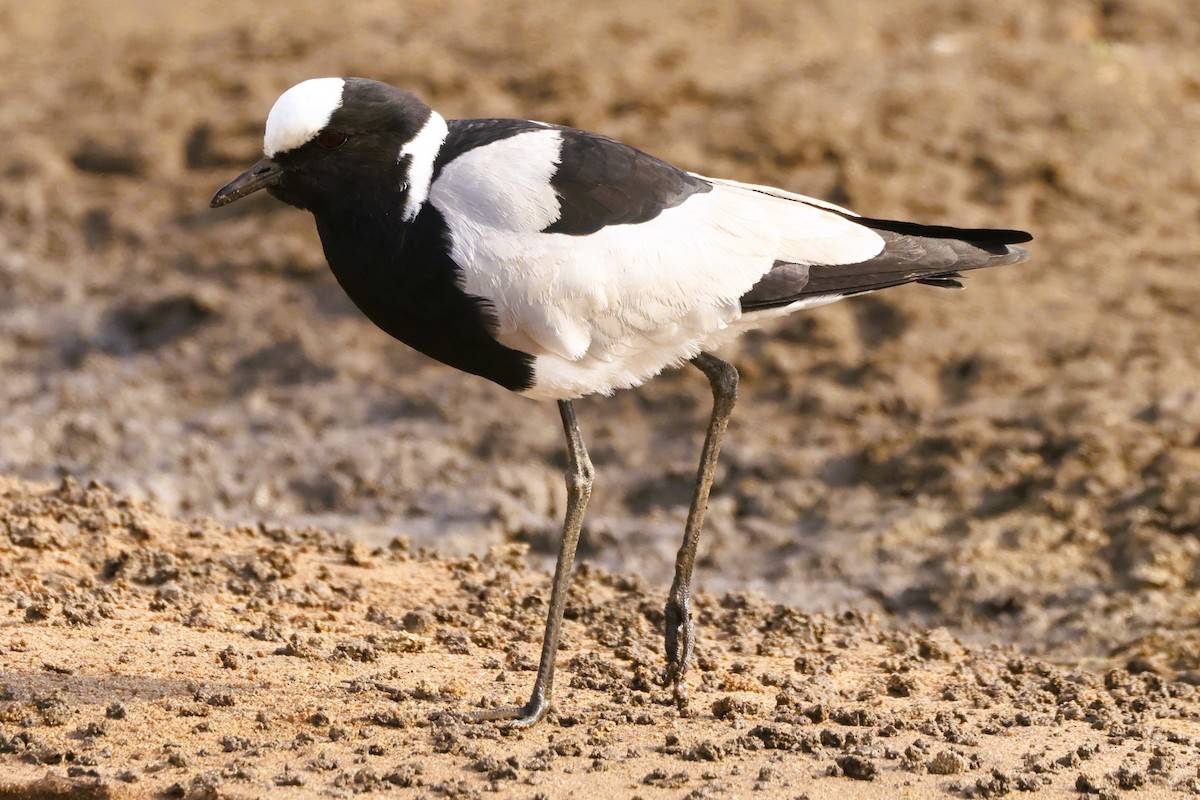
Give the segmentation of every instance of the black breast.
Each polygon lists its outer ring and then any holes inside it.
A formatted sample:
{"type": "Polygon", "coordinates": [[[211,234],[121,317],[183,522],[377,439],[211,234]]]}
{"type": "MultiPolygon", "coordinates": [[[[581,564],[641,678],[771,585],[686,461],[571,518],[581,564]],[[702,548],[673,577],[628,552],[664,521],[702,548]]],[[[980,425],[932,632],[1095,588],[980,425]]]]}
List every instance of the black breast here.
{"type": "Polygon", "coordinates": [[[385,332],[426,355],[452,367],[485,378],[516,392],[533,385],[533,356],[505,347],[494,339],[495,314],[486,300],[466,294],[460,287],[460,270],[449,256],[444,218],[431,204],[426,204],[413,222],[405,225],[395,216],[379,216],[347,208],[315,212],[317,225],[328,261],[340,285],[363,313],[385,332]]]}

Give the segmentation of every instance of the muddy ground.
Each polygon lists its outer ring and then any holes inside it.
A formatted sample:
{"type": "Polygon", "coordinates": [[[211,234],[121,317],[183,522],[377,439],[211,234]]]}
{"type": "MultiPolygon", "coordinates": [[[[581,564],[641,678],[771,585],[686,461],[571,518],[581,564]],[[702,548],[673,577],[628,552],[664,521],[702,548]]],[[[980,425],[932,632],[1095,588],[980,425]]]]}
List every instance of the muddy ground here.
{"type": "Polygon", "coordinates": [[[647,797],[750,792],[762,765],[782,797],[852,791],[859,783],[815,781],[844,755],[869,759],[879,780],[919,792],[982,792],[975,782],[1045,775],[1063,792],[1094,778],[1097,790],[1156,788],[1192,789],[1197,767],[1191,686],[1200,681],[1200,281],[1200,18],[1187,0],[1010,4],[921,0],[779,3],[304,3],[0,2],[0,473],[22,480],[77,482],[61,492],[9,482],[0,529],[0,714],[0,776],[105,782],[102,791],[184,790],[247,793],[277,786],[282,763],[305,776],[294,792],[385,790],[404,749],[423,765],[413,793],[588,793],[595,760],[647,797]],[[970,277],[966,293],[911,286],[805,313],[728,351],[744,376],[698,569],[711,662],[692,718],[678,721],[646,676],[659,666],[656,626],[707,412],[707,387],[694,369],[665,375],[641,389],[577,404],[598,473],[581,555],[594,566],[576,592],[557,720],[528,735],[427,723],[432,708],[525,693],[535,618],[562,511],[562,441],[555,410],[434,364],[373,330],[341,294],[324,264],[310,219],[263,196],[210,212],[211,192],[258,157],[264,115],[280,91],[306,77],[358,74],[410,87],[447,116],[527,116],[603,131],[703,173],[773,184],[838,201],[873,216],[1025,228],[1036,234],[1032,263],[970,277]],[[1074,735],[1101,760],[1037,772],[1024,754],[1074,735]],[[139,549],[176,558],[181,574],[157,583],[106,560],[139,549]],[[242,573],[238,565],[278,549],[297,574],[242,573]],[[811,706],[869,709],[871,724],[845,728],[811,706]],[[342,536],[384,550],[367,565],[346,564],[342,536]],[[337,686],[388,675],[399,701],[337,686]],[[783,730],[785,753],[752,742],[762,726],[783,730]],[[962,772],[931,776],[926,762],[944,749],[962,772]],[[722,750],[715,766],[685,760],[702,741],[722,750]],[[579,755],[539,759],[551,742],[578,741],[579,755]],[[377,783],[354,784],[378,743],[377,783]],[[251,635],[274,612],[282,643],[251,635]],[[104,525],[79,523],[90,503],[107,510],[104,525]],[[184,763],[152,771],[172,742],[184,763]],[[321,641],[280,657],[292,634],[321,641]],[[993,720],[1025,712],[1034,733],[993,720]],[[419,632],[403,622],[410,611],[436,617],[419,632]],[[230,646],[246,658],[228,672],[218,655],[230,646]],[[362,640],[374,659],[347,654],[344,643],[362,640]],[[515,779],[490,778],[513,753],[515,779]],[[987,699],[953,691],[957,681],[977,684],[987,699]],[[120,720],[103,715],[111,702],[136,710],[120,720]],[[168,583],[179,587],[173,604],[154,597],[168,583]],[[255,743],[225,753],[222,735],[255,743]],[[937,716],[971,735],[944,734],[937,716]]]}

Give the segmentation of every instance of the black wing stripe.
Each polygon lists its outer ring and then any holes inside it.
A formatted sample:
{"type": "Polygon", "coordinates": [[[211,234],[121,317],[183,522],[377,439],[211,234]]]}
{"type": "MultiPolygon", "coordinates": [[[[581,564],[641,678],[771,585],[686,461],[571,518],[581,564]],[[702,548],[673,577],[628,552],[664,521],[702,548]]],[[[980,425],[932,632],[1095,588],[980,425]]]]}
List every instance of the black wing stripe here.
{"type": "Polygon", "coordinates": [[[634,224],[649,221],[667,209],[677,206],[694,193],[711,191],[711,185],[699,178],[632,147],[603,136],[566,128],[560,129],[563,139],[560,165],[550,180],[560,198],[560,218],[548,226],[542,232],[575,235],[589,235],[611,225],[634,224]]]}
{"type": "Polygon", "coordinates": [[[1003,229],[983,229],[959,228],[947,226],[925,225],[917,223],[842,215],[847,218],[878,231],[887,231],[908,236],[932,239],[954,239],[969,242],[981,247],[992,245],[1021,244],[1032,240],[1032,235],[1024,231],[1003,229]]]}
{"type": "Polygon", "coordinates": [[[648,154],[612,139],[579,130],[527,120],[509,119],[449,120],[447,137],[435,161],[433,176],[435,181],[445,166],[468,151],[531,131],[555,130],[562,136],[560,163],[550,180],[560,200],[560,217],[542,232],[586,236],[611,225],[634,224],[649,221],[667,209],[677,206],[693,194],[712,190],[709,183],[648,154]]]}

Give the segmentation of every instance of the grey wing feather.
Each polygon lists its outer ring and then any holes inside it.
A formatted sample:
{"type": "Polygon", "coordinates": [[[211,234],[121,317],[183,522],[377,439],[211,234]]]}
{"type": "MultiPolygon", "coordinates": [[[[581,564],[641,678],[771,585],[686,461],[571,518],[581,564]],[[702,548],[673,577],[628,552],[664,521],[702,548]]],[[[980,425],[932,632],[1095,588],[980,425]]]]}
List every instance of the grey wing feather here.
{"type": "Polygon", "coordinates": [[[1028,251],[1011,243],[1030,240],[1030,235],[1017,231],[993,231],[988,237],[978,236],[985,231],[963,230],[958,233],[980,238],[971,240],[950,237],[957,231],[942,227],[924,228],[935,236],[916,235],[923,228],[912,224],[912,234],[869,226],[884,239],[884,249],[876,256],[860,263],[831,265],[807,265],[777,262],[740,301],[744,310],[763,309],[787,305],[803,298],[829,294],[850,295],[915,282],[947,288],[962,288],[958,279],[961,271],[1014,264],[1024,261],[1029,257],[1028,251]]]}

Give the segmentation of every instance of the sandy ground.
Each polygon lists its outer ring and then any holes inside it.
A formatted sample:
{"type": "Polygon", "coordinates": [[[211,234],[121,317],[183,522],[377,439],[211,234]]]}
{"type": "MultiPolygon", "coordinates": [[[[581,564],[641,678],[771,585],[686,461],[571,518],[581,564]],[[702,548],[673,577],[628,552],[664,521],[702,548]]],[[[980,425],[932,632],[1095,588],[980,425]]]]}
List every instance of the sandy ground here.
{"type": "Polygon", "coordinates": [[[535,667],[546,594],[545,577],[525,571],[521,547],[496,548],[482,558],[446,559],[396,541],[376,550],[317,530],[265,525],[228,528],[210,521],[179,522],[101,488],[66,481],[58,489],[0,482],[5,619],[0,631],[0,796],[79,796],[257,797],[270,790],[304,797],[393,791],[428,797],[880,797],[923,796],[944,791],[968,797],[996,797],[1012,792],[1121,794],[1129,790],[1200,790],[1199,694],[1192,685],[1119,669],[1100,675],[1058,668],[1007,649],[967,649],[945,631],[886,630],[860,614],[811,615],[742,594],[701,597],[697,610],[701,642],[687,716],[679,716],[669,691],[659,687],[661,601],[639,581],[584,568],[571,596],[556,711],[534,730],[515,732],[497,724],[468,724],[436,712],[525,699],[535,667]]]}
{"type": "Polygon", "coordinates": [[[289,792],[398,790],[410,765],[414,794],[578,794],[619,777],[630,796],[738,795],[761,781],[782,797],[906,787],[911,794],[1093,789],[1124,794],[1143,775],[1145,791],[1195,786],[1191,686],[1200,683],[1200,282],[1200,18],[1187,0],[1013,4],[919,0],[781,3],[359,2],[346,9],[317,3],[0,2],[0,475],[114,489],[52,493],[12,481],[0,527],[0,776],[16,787],[50,774],[123,792],[259,793],[287,769],[305,780],[289,792]],[[964,293],[912,286],[817,310],[744,340],[728,354],[744,375],[699,564],[709,664],[692,719],[676,720],[651,681],[659,667],[657,623],[707,413],[707,388],[694,369],[665,375],[640,390],[578,403],[598,475],[581,555],[593,570],[575,596],[556,721],[528,734],[427,723],[432,709],[522,696],[563,504],[561,435],[554,410],[441,367],[389,340],[358,316],[328,274],[309,218],[260,196],[215,213],[206,207],[213,190],[257,158],[264,115],[281,90],[306,77],[361,74],[412,88],[447,116],[528,116],[603,131],[700,172],[777,185],[831,199],[876,216],[1033,230],[1034,262],[971,277],[964,293]],[[875,764],[874,784],[814,779],[849,755],[875,764]],[[396,698],[338,688],[374,675],[397,687],[396,698]],[[339,536],[385,551],[355,566],[339,536]],[[961,772],[929,775],[928,763],[944,750],[961,772]],[[705,742],[721,752],[712,764],[688,761],[705,742]],[[869,725],[842,726],[858,708],[871,711],[869,725]],[[624,640],[605,632],[607,615],[623,624],[624,640]],[[1052,766],[1078,746],[1090,759],[1052,766]]]}

